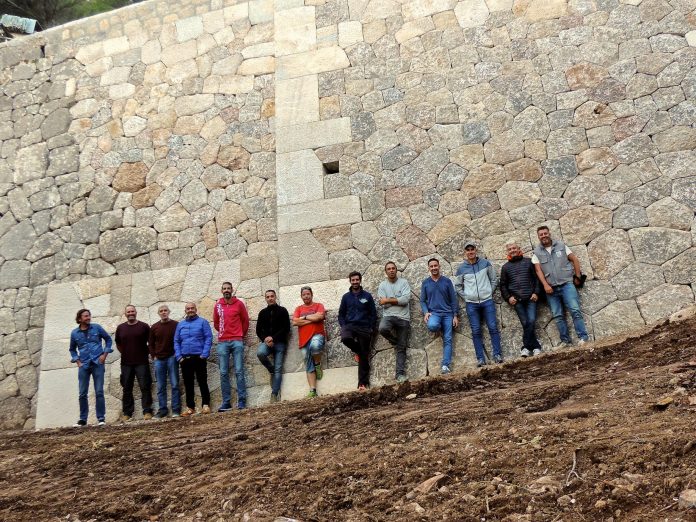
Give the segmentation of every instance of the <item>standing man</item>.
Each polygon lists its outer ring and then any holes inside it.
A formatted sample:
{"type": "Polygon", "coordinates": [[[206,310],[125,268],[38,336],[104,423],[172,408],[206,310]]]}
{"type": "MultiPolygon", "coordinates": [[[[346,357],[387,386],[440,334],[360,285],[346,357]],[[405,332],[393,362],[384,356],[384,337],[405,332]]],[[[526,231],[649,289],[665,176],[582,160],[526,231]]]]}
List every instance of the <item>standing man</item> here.
{"type": "Polygon", "coordinates": [[[362,276],[360,272],[354,271],[349,274],[350,289],[342,298],[339,309],[338,320],[341,327],[341,337],[342,343],[358,356],[358,390],[364,391],[369,387],[370,369],[370,354],[373,334],[376,328],[376,321],[377,317],[375,303],[371,294],[361,287],[362,276]]]}
{"type": "Polygon", "coordinates": [[[541,354],[541,347],[535,333],[536,310],[538,298],[541,291],[541,284],[536,275],[536,271],[530,259],[523,256],[521,249],[516,243],[507,243],[506,248],[508,262],[504,264],[501,270],[500,283],[501,293],[504,300],[514,307],[523,328],[523,346],[521,350],[522,357],[541,354]]]}
{"type": "Polygon", "coordinates": [[[233,295],[233,285],[229,282],[224,282],[221,289],[223,297],[219,299],[214,308],[214,327],[218,332],[217,352],[219,357],[219,364],[221,381],[222,403],[217,412],[226,412],[232,409],[231,402],[231,388],[229,374],[229,359],[232,354],[235,373],[237,392],[237,409],[245,409],[247,399],[244,364],[244,344],[243,340],[248,330],[249,324],[248,312],[244,303],[233,295]]]}
{"type": "Polygon", "coordinates": [[[497,323],[496,310],[492,295],[497,285],[497,279],[495,270],[489,261],[478,257],[476,244],[471,241],[467,241],[464,248],[465,252],[465,260],[458,268],[456,273],[457,279],[456,287],[459,294],[465,301],[466,310],[470,323],[477,362],[478,367],[484,366],[486,362],[481,321],[485,320],[491,339],[493,351],[493,358],[496,363],[502,363],[501,342],[497,323]]]}
{"type": "Polygon", "coordinates": [[[169,380],[172,392],[172,417],[179,417],[181,412],[181,405],[179,383],[179,366],[174,353],[174,338],[178,322],[169,318],[170,310],[166,304],[161,304],[157,310],[161,320],[151,325],[148,345],[151,357],[154,363],[157,385],[158,407],[157,418],[166,418],[168,414],[167,399],[167,381],[169,380]]]}
{"type": "Polygon", "coordinates": [[[269,372],[271,376],[271,402],[278,402],[280,398],[280,391],[282,379],[282,370],[287,340],[290,329],[290,321],[288,311],[283,307],[277,304],[277,296],[275,290],[267,290],[264,295],[268,306],[260,311],[257,319],[256,332],[261,342],[257,351],[257,358],[269,372]],[[271,354],[273,355],[273,363],[268,359],[271,354]]]}
{"type": "Polygon", "coordinates": [[[105,425],[106,408],[103,387],[107,354],[112,352],[112,340],[106,331],[98,324],[91,324],[91,312],[86,309],[79,309],[76,315],[76,322],[78,326],[71,332],[69,349],[72,363],[76,363],[78,368],[79,418],[74,427],[81,427],[86,426],[89,411],[88,396],[89,381],[92,376],[96,402],[96,414],[99,427],[105,425]]]}
{"type": "Polygon", "coordinates": [[[152,416],[152,396],[151,392],[152,378],[150,373],[148,344],[150,329],[147,324],[137,319],[137,312],[134,305],[126,305],[125,314],[127,321],[118,325],[115,334],[116,347],[121,354],[121,373],[120,380],[123,388],[122,405],[122,420],[126,422],[130,421],[134,412],[134,404],[133,389],[136,377],[141,393],[141,403],[144,420],[150,420],[152,416]]]}
{"type": "Polygon", "coordinates": [[[175,357],[180,364],[184,383],[187,409],[180,415],[187,416],[195,414],[194,378],[198,382],[202,399],[202,414],[210,414],[210,394],[207,379],[207,360],[210,354],[212,343],[212,331],[208,321],[198,316],[195,303],[190,302],[185,305],[185,319],[179,322],[176,327],[174,339],[175,357]]]}
{"type": "Polygon", "coordinates": [[[385,263],[386,280],[381,282],[378,288],[378,297],[379,303],[383,308],[383,314],[379,326],[379,333],[395,347],[396,357],[396,382],[401,383],[407,381],[406,372],[406,352],[408,339],[410,331],[410,312],[409,308],[410,286],[407,279],[397,277],[397,265],[392,261],[385,263]]]}
{"type": "Polygon", "coordinates": [[[432,332],[442,331],[443,341],[443,356],[441,364],[441,374],[449,374],[453,350],[452,345],[453,331],[458,325],[459,304],[454,286],[450,279],[440,274],[440,264],[438,259],[432,257],[428,262],[428,268],[431,276],[422,281],[420,300],[421,309],[424,315],[424,320],[428,329],[432,332]]]}
{"type": "Polygon", "coordinates": [[[313,292],[310,286],[302,286],[301,291],[301,297],[303,304],[297,307],[294,312],[292,321],[293,325],[298,327],[298,344],[305,358],[307,378],[309,389],[308,398],[317,398],[316,381],[321,379],[323,375],[321,362],[326,336],[324,325],[325,317],[325,309],[322,304],[313,302],[313,292]]]}
{"type": "Polygon", "coordinates": [[[570,311],[573,321],[579,344],[585,343],[589,338],[580,308],[579,297],[576,287],[582,287],[585,277],[582,273],[579,260],[569,247],[559,240],[552,240],[548,226],[541,226],[536,230],[540,243],[534,250],[531,261],[535,265],[536,273],[546,293],[552,315],[556,323],[562,344],[567,347],[572,344],[564,314],[564,307],[570,311]]]}

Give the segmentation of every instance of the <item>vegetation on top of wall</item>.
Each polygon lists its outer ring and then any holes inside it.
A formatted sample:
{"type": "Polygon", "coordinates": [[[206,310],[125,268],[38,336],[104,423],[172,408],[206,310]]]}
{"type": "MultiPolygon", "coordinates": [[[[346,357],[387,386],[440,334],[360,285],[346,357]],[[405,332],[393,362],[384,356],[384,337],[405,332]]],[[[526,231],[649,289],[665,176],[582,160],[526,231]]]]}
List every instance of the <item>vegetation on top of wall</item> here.
{"type": "Polygon", "coordinates": [[[0,0],[0,14],[6,14],[35,19],[39,22],[42,29],[46,29],[50,27],[111,10],[133,3],[133,0],[0,0]]]}

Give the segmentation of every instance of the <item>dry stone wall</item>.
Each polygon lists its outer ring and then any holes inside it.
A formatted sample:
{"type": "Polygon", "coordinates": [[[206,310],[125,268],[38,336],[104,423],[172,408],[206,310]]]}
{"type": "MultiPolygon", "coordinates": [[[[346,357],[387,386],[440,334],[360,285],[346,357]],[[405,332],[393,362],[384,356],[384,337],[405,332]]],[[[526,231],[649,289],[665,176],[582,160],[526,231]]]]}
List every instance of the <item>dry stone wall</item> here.
{"type": "MultiPolygon", "coordinates": [[[[409,375],[415,378],[436,370],[441,344],[424,329],[416,303],[428,256],[438,256],[448,274],[461,262],[463,241],[474,238],[498,268],[504,261],[504,244],[514,239],[528,252],[536,242],[536,227],[545,224],[576,251],[589,280],[581,295],[586,320],[593,336],[608,335],[662,318],[694,302],[696,285],[696,21],[694,0],[276,0],[147,2],[0,46],[0,285],[3,297],[0,312],[0,404],[3,427],[34,426],[38,371],[46,342],[43,330],[48,284],[76,285],[90,279],[137,277],[182,267],[240,261],[238,282],[252,310],[258,310],[264,288],[279,288],[285,306],[297,305],[300,285],[309,283],[329,306],[331,331],[327,360],[336,381],[352,387],[353,362],[336,336],[335,309],[350,269],[363,270],[367,289],[376,290],[385,260],[395,260],[413,288],[409,375]]],[[[506,356],[517,354],[521,333],[517,318],[505,303],[497,304],[506,356]]],[[[455,334],[455,368],[462,369],[475,360],[466,316],[455,334]]],[[[383,341],[377,343],[372,382],[379,384],[393,380],[393,353],[383,341]]],[[[554,324],[543,306],[537,334],[546,348],[559,344],[554,324]]],[[[179,301],[185,280],[157,289],[158,301],[179,301]]],[[[249,340],[248,372],[258,372],[253,338],[249,340]]],[[[287,381],[302,386],[301,371],[288,367],[287,381]]],[[[109,308],[112,323],[120,311],[109,308]]]]}

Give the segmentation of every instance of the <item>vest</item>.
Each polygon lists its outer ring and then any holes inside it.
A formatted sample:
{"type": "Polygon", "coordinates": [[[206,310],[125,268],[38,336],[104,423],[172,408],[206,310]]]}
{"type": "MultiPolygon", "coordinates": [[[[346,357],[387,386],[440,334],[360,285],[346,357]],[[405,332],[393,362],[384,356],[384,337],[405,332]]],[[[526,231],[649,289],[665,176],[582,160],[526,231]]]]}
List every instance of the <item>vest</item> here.
{"type": "Polygon", "coordinates": [[[534,253],[538,259],[543,273],[547,281],[550,286],[558,286],[573,281],[574,269],[573,265],[570,261],[565,253],[566,246],[561,240],[552,242],[552,251],[549,253],[541,243],[534,249],[534,253]]]}

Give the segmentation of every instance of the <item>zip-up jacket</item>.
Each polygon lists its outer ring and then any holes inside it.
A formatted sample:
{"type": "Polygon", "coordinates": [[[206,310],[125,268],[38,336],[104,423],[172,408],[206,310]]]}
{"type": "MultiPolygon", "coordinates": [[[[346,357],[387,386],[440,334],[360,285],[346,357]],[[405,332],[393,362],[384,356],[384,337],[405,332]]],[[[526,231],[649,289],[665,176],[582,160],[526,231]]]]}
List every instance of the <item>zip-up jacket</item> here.
{"type": "Polygon", "coordinates": [[[455,286],[458,294],[463,298],[465,302],[480,303],[491,299],[498,282],[495,270],[491,263],[486,259],[481,259],[477,257],[474,264],[465,261],[457,268],[455,286]]]}
{"type": "Polygon", "coordinates": [[[176,329],[174,339],[175,356],[177,361],[184,357],[197,356],[207,359],[209,357],[212,343],[212,331],[208,321],[196,315],[191,318],[187,317],[178,323],[176,329]]]}
{"type": "Polygon", "coordinates": [[[78,327],[71,332],[69,349],[71,356],[71,362],[77,362],[78,358],[83,363],[93,362],[97,363],[99,358],[103,353],[112,353],[112,340],[108,333],[99,324],[91,323],[86,330],[82,330],[78,327]]]}
{"type": "Polygon", "coordinates": [[[502,296],[505,301],[508,301],[510,297],[514,297],[518,300],[524,301],[529,300],[532,294],[540,295],[541,291],[541,284],[536,275],[535,268],[530,259],[522,256],[516,256],[502,266],[500,278],[500,287],[502,296]]]}
{"type": "Polygon", "coordinates": [[[246,307],[242,301],[235,297],[232,297],[229,304],[225,302],[225,298],[221,298],[215,303],[213,317],[214,327],[218,333],[218,341],[223,341],[243,340],[249,328],[249,317],[246,307]]]}
{"type": "Polygon", "coordinates": [[[356,293],[351,290],[342,296],[339,309],[338,318],[339,324],[343,327],[348,324],[354,326],[369,329],[375,328],[377,316],[375,303],[372,295],[361,288],[359,292],[356,293]]]}
{"type": "Polygon", "coordinates": [[[266,337],[271,336],[274,343],[286,344],[290,328],[290,321],[288,311],[283,307],[276,304],[268,306],[260,311],[258,317],[256,327],[256,334],[262,342],[266,337]]]}
{"type": "Polygon", "coordinates": [[[441,276],[436,282],[430,276],[423,281],[421,287],[420,303],[423,314],[430,313],[455,315],[459,313],[459,304],[454,286],[452,280],[445,276],[441,276]]]}

